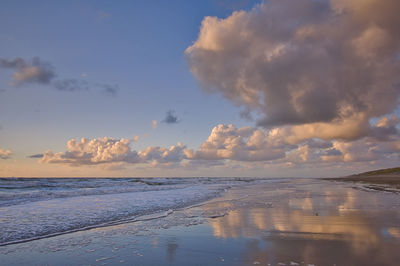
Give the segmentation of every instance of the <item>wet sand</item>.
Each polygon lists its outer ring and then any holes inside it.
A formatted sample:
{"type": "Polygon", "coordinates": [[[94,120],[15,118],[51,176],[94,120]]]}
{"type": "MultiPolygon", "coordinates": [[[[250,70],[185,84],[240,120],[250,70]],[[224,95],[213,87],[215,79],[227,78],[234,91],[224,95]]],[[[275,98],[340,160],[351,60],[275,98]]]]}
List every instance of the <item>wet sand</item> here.
{"type": "Polygon", "coordinates": [[[202,204],[174,212],[164,218],[88,230],[30,242],[0,247],[1,265],[397,265],[400,260],[400,194],[370,190],[359,184],[311,179],[295,179],[254,186],[245,186],[230,190],[221,197],[202,204]]]}

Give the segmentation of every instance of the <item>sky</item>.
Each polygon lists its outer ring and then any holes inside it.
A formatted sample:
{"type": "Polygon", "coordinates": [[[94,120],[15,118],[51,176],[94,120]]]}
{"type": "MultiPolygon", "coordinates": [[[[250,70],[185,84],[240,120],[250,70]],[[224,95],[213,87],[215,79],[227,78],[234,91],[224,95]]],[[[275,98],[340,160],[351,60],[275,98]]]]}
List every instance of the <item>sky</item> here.
{"type": "Polygon", "coordinates": [[[396,0],[286,0],[252,1],[248,0],[162,1],[10,1],[4,0],[0,13],[0,177],[183,177],[187,176],[312,177],[339,176],[373,169],[399,166],[400,149],[399,120],[400,72],[400,18],[397,13],[400,3],[396,0]]]}

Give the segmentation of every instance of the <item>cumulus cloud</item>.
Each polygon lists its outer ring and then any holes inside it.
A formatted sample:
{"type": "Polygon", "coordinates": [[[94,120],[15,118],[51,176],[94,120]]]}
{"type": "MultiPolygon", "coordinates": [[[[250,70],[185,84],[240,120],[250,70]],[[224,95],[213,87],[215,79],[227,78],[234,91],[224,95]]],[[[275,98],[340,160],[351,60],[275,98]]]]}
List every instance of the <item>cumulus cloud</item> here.
{"type": "Polygon", "coordinates": [[[0,149],[0,159],[6,160],[11,158],[12,154],[13,153],[9,150],[6,150],[0,149]]]}
{"type": "Polygon", "coordinates": [[[255,6],[252,10],[235,12],[227,18],[205,17],[202,22],[198,39],[185,51],[191,71],[200,82],[205,90],[222,94],[226,98],[243,107],[259,114],[258,125],[268,128],[277,126],[294,125],[299,126],[290,128],[291,134],[295,136],[292,142],[314,137],[325,139],[357,139],[371,134],[369,119],[392,113],[399,103],[400,87],[400,61],[398,56],[400,51],[400,17],[395,10],[400,10],[400,2],[396,0],[370,0],[366,1],[350,0],[313,1],[309,0],[271,0],[255,6]]]}
{"type": "Polygon", "coordinates": [[[168,110],[166,113],[166,117],[161,121],[168,124],[172,124],[179,123],[180,121],[176,115],[175,116],[175,111],[173,110],[168,110]]]}
{"type": "Polygon", "coordinates": [[[277,128],[269,130],[247,127],[237,128],[232,125],[219,125],[214,127],[208,139],[201,144],[200,148],[196,150],[188,149],[185,150],[186,157],[191,160],[225,160],[252,162],[261,161],[273,164],[283,164],[287,163],[296,164],[312,164],[330,162],[355,162],[383,160],[386,158],[400,155],[400,136],[397,134],[385,139],[384,141],[378,141],[372,137],[367,137],[353,141],[341,140],[327,141],[312,137],[308,138],[299,137],[293,142],[293,133],[287,134],[290,129],[286,127],[287,131],[277,128]]]}
{"type": "MultiPolygon", "coordinates": [[[[232,163],[238,163],[237,167],[251,167],[256,164],[261,165],[279,165],[283,167],[288,167],[308,165],[314,167],[318,165],[326,165],[349,164],[361,162],[397,162],[400,157],[400,134],[390,134],[383,138],[378,139],[372,135],[355,140],[338,139],[332,140],[326,140],[316,137],[312,134],[306,133],[307,138],[302,135],[295,137],[296,131],[289,127],[268,129],[249,127],[238,128],[230,124],[226,125],[221,124],[214,127],[206,140],[196,149],[188,148],[182,143],[168,147],[149,146],[141,150],[133,150],[131,144],[139,138],[127,139],[99,138],[92,139],[68,140],[66,152],[55,153],[48,151],[30,157],[39,158],[41,163],[65,164],[74,166],[89,165],[99,165],[105,169],[114,170],[122,169],[126,166],[144,164],[148,166],[162,168],[174,168],[195,169],[201,167],[209,167],[232,166],[232,163]]],[[[390,128],[397,124],[396,117],[382,117],[373,128],[390,128]]]]}
{"type": "Polygon", "coordinates": [[[139,156],[143,162],[148,162],[150,161],[158,164],[175,162],[176,163],[180,162],[184,159],[186,158],[184,151],[186,147],[182,143],[178,143],[177,145],[172,146],[168,148],[160,147],[148,147],[142,151],[138,152],[139,156]]]}
{"type": "Polygon", "coordinates": [[[79,142],[73,139],[68,141],[67,146],[67,152],[55,153],[47,151],[43,154],[43,158],[39,162],[46,163],[64,163],[74,165],[90,165],[117,162],[126,162],[135,163],[140,161],[136,152],[131,150],[129,146],[131,140],[125,139],[117,140],[104,137],[106,138],[90,139],[82,138],[79,142]]]}
{"type": "Polygon", "coordinates": [[[232,125],[222,125],[222,124],[213,128],[212,132],[206,141],[202,143],[199,149],[195,151],[191,150],[185,150],[186,155],[189,159],[210,160],[228,159],[240,161],[267,161],[285,157],[285,146],[280,143],[271,141],[266,132],[249,127],[237,128],[232,125]]]}
{"type": "Polygon", "coordinates": [[[379,140],[386,140],[396,135],[399,135],[398,124],[399,126],[399,118],[395,115],[390,116],[392,117],[385,116],[378,120],[375,126],[371,128],[371,133],[369,134],[379,140]]]}
{"type": "Polygon", "coordinates": [[[116,139],[104,137],[92,139],[83,138],[79,141],[73,139],[68,141],[67,146],[67,151],[56,153],[49,151],[44,152],[40,162],[42,163],[67,164],[75,166],[86,165],[110,165],[111,168],[116,166],[120,167],[122,163],[131,164],[147,163],[162,164],[173,162],[180,162],[184,157],[183,150],[186,148],[180,143],[169,148],[157,147],[149,147],[142,151],[133,150],[130,146],[131,143],[138,140],[138,138],[130,139],[116,139]]]}
{"type": "Polygon", "coordinates": [[[55,79],[57,76],[53,66],[49,63],[42,60],[38,57],[35,57],[31,60],[26,60],[18,57],[12,60],[0,58],[0,68],[9,69],[13,70],[13,79],[12,83],[17,86],[20,86],[28,84],[35,84],[48,85],[60,91],[77,91],[88,90],[92,87],[96,87],[102,89],[105,94],[112,96],[116,96],[119,88],[118,85],[102,84],[89,84],[85,79],[55,79]]]}

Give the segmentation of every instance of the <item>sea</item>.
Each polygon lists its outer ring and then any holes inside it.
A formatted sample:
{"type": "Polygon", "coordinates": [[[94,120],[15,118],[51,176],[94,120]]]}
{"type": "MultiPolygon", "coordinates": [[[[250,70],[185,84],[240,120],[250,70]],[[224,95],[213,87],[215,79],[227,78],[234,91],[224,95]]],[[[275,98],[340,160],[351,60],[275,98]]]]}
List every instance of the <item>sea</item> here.
{"type": "Polygon", "coordinates": [[[221,178],[0,178],[0,246],[24,242],[77,231],[118,224],[138,221],[142,217],[152,215],[154,219],[168,215],[176,210],[189,207],[219,196],[236,186],[278,181],[276,179],[221,178]]]}

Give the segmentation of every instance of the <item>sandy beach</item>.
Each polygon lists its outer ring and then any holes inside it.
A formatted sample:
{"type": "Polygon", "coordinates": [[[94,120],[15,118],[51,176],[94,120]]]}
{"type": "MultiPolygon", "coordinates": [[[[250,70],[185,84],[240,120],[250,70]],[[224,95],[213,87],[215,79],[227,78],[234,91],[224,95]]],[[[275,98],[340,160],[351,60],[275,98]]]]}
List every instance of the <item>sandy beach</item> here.
{"type": "Polygon", "coordinates": [[[104,0],[56,1],[42,0],[32,1],[0,0],[0,266],[98,266],[102,265],[249,266],[399,266],[400,261],[400,0],[290,0],[110,1],[104,0]]]}
{"type": "Polygon", "coordinates": [[[400,258],[400,198],[398,194],[371,190],[362,185],[313,179],[283,179],[272,183],[243,185],[227,191],[220,197],[196,205],[171,212],[163,217],[156,218],[149,216],[140,221],[76,232],[28,242],[0,247],[1,265],[397,265],[400,258]]]}

